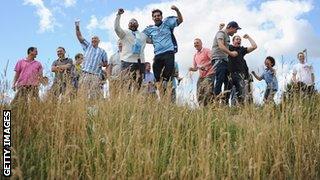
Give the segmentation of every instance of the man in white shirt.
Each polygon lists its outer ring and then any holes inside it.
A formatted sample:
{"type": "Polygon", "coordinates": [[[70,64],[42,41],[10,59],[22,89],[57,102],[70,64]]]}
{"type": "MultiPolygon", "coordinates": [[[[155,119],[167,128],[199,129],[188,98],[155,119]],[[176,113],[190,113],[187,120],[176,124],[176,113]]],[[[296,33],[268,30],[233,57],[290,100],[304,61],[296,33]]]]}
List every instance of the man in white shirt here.
{"type": "Polygon", "coordinates": [[[299,52],[297,56],[299,63],[293,66],[293,70],[292,79],[293,83],[297,85],[300,89],[301,90],[308,93],[312,93],[314,91],[315,79],[313,67],[306,62],[305,61],[305,56],[303,52],[299,52]]]}
{"type": "Polygon", "coordinates": [[[145,68],[144,65],[145,60],[144,53],[144,49],[146,44],[147,38],[145,34],[138,31],[138,27],[139,25],[137,19],[130,19],[128,26],[128,30],[125,30],[120,27],[120,18],[124,11],[123,9],[119,9],[115,21],[114,28],[116,33],[119,38],[122,45],[122,51],[120,52],[121,68],[121,73],[124,77],[124,80],[129,80],[129,85],[129,89],[131,89],[133,84],[139,89],[141,85],[143,78],[145,68]]]}
{"type": "Polygon", "coordinates": [[[121,65],[120,54],[122,51],[122,44],[119,39],[117,44],[118,46],[118,50],[110,57],[109,61],[109,65],[107,69],[107,75],[109,79],[117,79],[119,77],[121,70],[121,65]]]}

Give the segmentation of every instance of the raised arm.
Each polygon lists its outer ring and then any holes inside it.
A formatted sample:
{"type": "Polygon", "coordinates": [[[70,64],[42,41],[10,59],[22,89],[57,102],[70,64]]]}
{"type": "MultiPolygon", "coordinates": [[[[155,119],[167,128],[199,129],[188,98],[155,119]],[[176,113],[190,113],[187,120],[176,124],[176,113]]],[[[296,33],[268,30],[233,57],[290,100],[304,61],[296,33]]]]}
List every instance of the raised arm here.
{"type": "Polygon", "coordinates": [[[247,34],[246,33],[243,37],[243,38],[248,39],[251,45],[251,46],[247,48],[247,53],[250,53],[256,49],[257,49],[257,46],[254,40],[247,34]]]}
{"type": "Polygon", "coordinates": [[[178,25],[182,23],[183,22],[183,18],[181,13],[179,9],[174,5],[172,5],[171,8],[172,10],[176,11],[178,20],[177,24],[178,22],[178,25]]]}
{"type": "Polygon", "coordinates": [[[121,8],[119,9],[118,10],[114,24],[114,29],[118,37],[121,39],[125,37],[125,31],[121,28],[120,23],[120,18],[121,16],[124,12],[125,11],[121,8]]]}
{"type": "Polygon", "coordinates": [[[263,78],[259,76],[254,72],[256,71],[252,71],[253,76],[258,80],[261,81],[263,78]]]}
{"type": "Polygon", "coordinates": [[[76,35],[80,43],[83,43],[85,39],[83,37],[80,30],[80,22],[78,21],[75,22],[76,35]]]}

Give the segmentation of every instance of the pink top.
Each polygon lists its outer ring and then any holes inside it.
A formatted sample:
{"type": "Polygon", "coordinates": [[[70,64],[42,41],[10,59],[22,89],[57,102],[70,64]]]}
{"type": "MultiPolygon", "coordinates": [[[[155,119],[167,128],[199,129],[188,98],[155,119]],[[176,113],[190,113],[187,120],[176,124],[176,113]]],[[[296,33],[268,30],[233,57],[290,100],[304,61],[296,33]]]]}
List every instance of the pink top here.
{"type": "Polygon", "coordinates": [[[42,76],[42,73],[43,69],[41,63],[35,60],[32,60],[22,59],[18,61],[15,67],[15,71],[19,74],[16,84],[19,88],[19,86],[24,86],[28,85],[37,86],[39,85],[39,76],[42,76]]]}
{"type": "Polygon", "coordinates": [[[193,63],[193,67],[195,68],[199,68],[199,71],[200,78],[208,77],[209,76],[214,74],[213,65],[211,64],[211,60],[212,54],[210,49],[206,48],[202,48],[201,51],[197,51],[194,56],[193,63]],[[200,69],[202,67],[206,68],[203,70],[200,69]]]}

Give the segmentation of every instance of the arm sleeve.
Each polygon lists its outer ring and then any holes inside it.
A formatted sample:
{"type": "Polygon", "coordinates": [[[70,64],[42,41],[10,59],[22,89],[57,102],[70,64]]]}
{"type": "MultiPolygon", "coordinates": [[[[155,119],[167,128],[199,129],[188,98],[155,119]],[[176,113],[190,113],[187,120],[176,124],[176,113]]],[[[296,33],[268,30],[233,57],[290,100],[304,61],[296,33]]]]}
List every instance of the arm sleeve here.
{"type": "Polygon", "coordinates": [[[151,36],[150,27],[147,27],[141,32],[144,33],[147,37],[151,38],[151,36]]]}
{"type": "Polygon", "coordinates": [[[83,50],[86,51],[90,44],[85,38],[83,42],[81,42],[81,43],[83,50]]]}
{"type": "Polygon", "coordinates": [[[217,31],[216,37],[218,41],[220,39],[224,41],[225,34],[221,31],[220,31],[218,33],[217,31]]]}
{"type": "Polygon", "coordinates": [[[15,66],[14,71],[16,71],[19,75],[21,71],[21,61],[18,61],[15,66]]]}
{"type": "Polygon", "coordinates": [[[108,63],[108,59],[107,54],[103,49],[102,58],[102,62],[107,63],[108,63]]]}
{"type": "Polygon", "coordinates": [[[244,55],[248,53],[248,48],[247,47],[243,47],[242,50],[242,54],[244,55]]]}
{"type": "Polygon", "coordinates": [[[170,29],[173,29],[178,26],[178,18],[174,16],[171,16],[167,17],[164,21],[164,23],[168,26],[169,26],[170,29]]]}

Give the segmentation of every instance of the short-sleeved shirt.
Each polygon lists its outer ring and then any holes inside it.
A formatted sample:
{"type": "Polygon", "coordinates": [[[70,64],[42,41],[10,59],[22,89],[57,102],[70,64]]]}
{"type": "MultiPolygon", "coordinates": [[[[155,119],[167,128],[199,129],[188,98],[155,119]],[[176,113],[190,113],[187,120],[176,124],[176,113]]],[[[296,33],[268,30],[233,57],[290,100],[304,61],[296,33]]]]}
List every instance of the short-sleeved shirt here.
{"type": "Polygon", "coordinates": [[[171,16],[166,18],[165,18],[160,26],[152,25],[149,26],[143,30],[143,34],[144,33],[152,40],[154,48],[154,54],[157,55],[162,54],[168,52],[174,52],[177,45],[174,41],[173,38],[173,32],[174,28],[178,26],[178,21],[177,17],[171,16]]]}
{"type": "Polygon", "coordinates": [[[306,84],[307,85],[312,85],[313,83],[312,79],[312,75],[314,72],[313,67],[307,63],[302,64],[300,63],[299,63],[293,66],[293,74],[297,74],[296,75],[297,80],[306,84]]]}
{"type": "Polygon", "coordinates": [[[223,59],[227,60],[228,56],[229,55],[225,53],[219,48],[218,44],[218,40],[221,39],[223,40],[224,44],[228,49],[230,42],[230,38],[228,34],[224,31],[221,30],[217,32],[214,38],[212,49],[213,57],[211,58],[216,59],[223,59]]]}
{"type": "Polygon", "coordinates": [[[278,90],[278,82],[276,77],[273,72],[269,69],[266,68],[264,72],[261,77],[263,79],[266,81],[267,87],[268,89],[277,90],[278,90]]]}
{"type": "Polygon", "coordinates": [[[119,75],[121,72],[121,66],[120,55],[119,51],[117,52],[110,57],[109,64],[112,65],[112,69],[111,76],[115,77],[119,75]]]}
{"type": "Polygon", "coordinates": [[[201,67],[205,67],[205,70],[203,70],[199,69],[199,74],[201,79],[202,78],[207,77],[214,74],[213,66],[211,62],[212,54],[210,49],[206,48],[202,48],[201,50],[196,52],[194,56],[193,62],[193,66],[194,68],[201,67]]]}
{"type": "Polygon", "coordinates": [[[53,66],[70,65],[70,66],[66,71],[62,72],[55,72],[54,82],[52,83],[64,82],[64,83],[68,81],[69,78],[70,80],[72,70],[73,68],[73,62],[71,58],[65,58],[61,60],[58,59],[53,62],[52,65],[53,66]]]}
{"type": "Polygon", "coordinates": [[[23,86],[38,86],[40,82],[39,80],[39,76],[42,76],[43,68],[40,62],[36,60],[20,59],[17,63],[14,70],[19,74],[16,84],[18,87],[23,86]]]}
{"type": "Polygon", "coordinates": [[[82,64],[82,71],[100,76],[102,73],[102,67],[103,63],[107,63],[107,53],[102,48],[98,47],[96,48],[92,46],[92,44],[85,40],[81,43],[84,51],[84,60],[82,64]]]}
{"type": "Polygon", "coordinates": [[[229,63],[229,70],[231,73],[236,72],[242,73],[246,74],[248,72],[248,68],[245,60],[244,57],[248,52],[246,47],[240,46],[241,47],[236,47],[232,45],[230,45],[229,48],[230,51],[234,51],[238,52],[238,56],[234,57],[229,56],[228,58],[229,60],[228,65],[229,63]]]}

